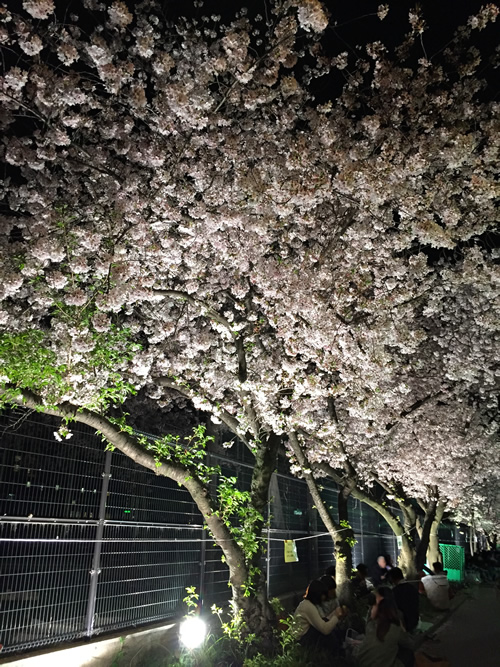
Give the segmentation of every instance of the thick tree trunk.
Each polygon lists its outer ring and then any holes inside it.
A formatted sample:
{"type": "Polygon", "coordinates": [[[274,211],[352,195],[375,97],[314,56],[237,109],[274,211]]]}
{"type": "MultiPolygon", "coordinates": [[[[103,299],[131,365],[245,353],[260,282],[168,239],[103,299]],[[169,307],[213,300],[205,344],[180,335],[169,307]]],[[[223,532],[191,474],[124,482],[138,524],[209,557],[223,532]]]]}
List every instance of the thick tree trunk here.
{"type": "Polygon", "coordinates": [[[402,571],[406,579],[411,580],[415,579],[417,577],[416,556],[416,551],[414,543],[409,539],[407,535],[402,535],[402,544],[398,559],[398,564],[402,571]]]}
{"type": "Polygon", "coordinates": [[[437,506],[434,520],[431,527],[429,538],[429,543],[427,551],[427,562],[431,565],[435,562],[442,562],[442,554],[439,548],[439,527],[443,517],[445,509],[445,504],[440,502],[437,506]]]}
{"type": "MultiPolygon", "coordinates": [[[[269,604],[266,587],[266,578],[265,571],[261,571],[251,579],[252,591],[247,597],[245,594],[245,588],[238,586],[232,586],[232,608],[233,614],[237,617],[241,612],[241,619],[243,622],[241,629],[241,638],[253,632],[259,639],[259,648],[263,649],[270,648],[273,642],[272,631],[274,617],[274,613],[269,604]]],[[[248,572],[244,584],[248,581],[248,572]]]]}
{"type": "Polygon", "coordinates": [[[417,573],[415,537],[417,533],[416,519],[416,515],[409,510],[408,506],[402,506],[404,519],[404,524],[402,524],[400,518],[385,504],[377,500],[363,491],[356,489],[352,493],[353,497],[357,498],[377,511],[385,520],[389,525],[401,544],[400,551],[398,557],[398,564],[407,579],[414,579],[417,573]]]}
{"type": "Polygon", "coordinates": [[[347,485],[339,490],[338,499],[338,524],[340,528],[334,540],[335,548],[337,592],[340,603],[350,605],[352,602],[352,587],[351,583],[352,569],[352,546],[354,542],[354,533],[349,523],[348,508],[348,499],[352,490],[347,485]]]}
{"type": "MultiPolygon", "coordinates": [[[[396,537],[400,538],[402,545],[398,560],[399,565],[407,578],[414,578],[417,572],[416,565],[416,556],[415,537],[417,536],[416,527],[416,514],[411,512],[411,507],[407,502],[404,506],[405,526],[403,526],[399,517],[391,510],[389,506],[356,486],[356,477],[355,472],[351,466],[351,471],[347,473],[348,484],[352,496],[376,510],[382,516],[392,529],[396,537]]],[[[322,463],[316,466],[334,480],[338,484],[342,486],[346,484],[346,476],[342,477],[332,468],[327,464],[322,463]]]]}
{"type": "MultiPolygon", "coordinates": [[[[271,645],[272,641],[272,622],[274,618],[274,614],[269,604],[267,593],[267,582],[266,571],[262,567],[266,546],[265,540],[259,540],[259,547],[249,563],[246,584],[250,584],[250,595],[244,596],[244,589],[233,587],[233,602],[235,610],[241,610],[245,626],[242,633],[255,633],[263,643],[271,645]]],[[[281,438],[271,432],[256,449],[251,484],[251,507],[261,515],[262,519],[253,524],[255,533],[259,538],[262,534],[269,495],[269,488],[273,472],[276,467],[278,450],[281,444],[281,438]]]]}
{"type": "Polygon", "coordinates": [[[350,579],[352,572],[352,550],[350,540],[354,539],[353,530],[341,525],[342,520],[348,524],[347,501],[351,491],[347,486],[340,489],[338,498],[339,518],[338,523],[333,519],[321,496],[316,480],[313,475],[306,457],[300,446],[296,433],[289,433],[289,439],[290,445],[299,465],[303,472],[307,485],[315,506],[327,530],[330,534],[334,543],[335,550],[337,594],[342,604],[347,604],[350,599],[350,579]]]}
{"type": "Polygon", "coordinates": [[[472,524],[469,528],[469,538],[470,556],[474,556],[476,549],[476,540],[475,529],[473,525],[472,524]]]}
{"type": "Polygon", "coordinates": [[[416,524],[416,528],[419,539],[422,539],[423,529],[422,523],[421,522],[420,517],[417,517],[416,524]]]}
{"type": "Polygon", "coordinates": [[[402,547],[398,559],[399,564],[404,574],[407,579],[414,579],[420,569],[417,564],[417,554],[418,552],[417,545],[419,541],[419,529],[421,534],[423,534],[424,529],[413,506],[401,497],[397,497],[396,501],[402,511],[403,517],[403,531],[400,536],[402,547]]]}
{"type": "Polygon", "coordinates": [[[416,552],[416,566],[418,571],[422,570],[423,566],[425,565],[427,552],[430,541],[431,530],[436,516],[437,502],[436,500],[429,500],[426,506],[424,520],[422,526],[422,531],[419,543],[416,552]]]}

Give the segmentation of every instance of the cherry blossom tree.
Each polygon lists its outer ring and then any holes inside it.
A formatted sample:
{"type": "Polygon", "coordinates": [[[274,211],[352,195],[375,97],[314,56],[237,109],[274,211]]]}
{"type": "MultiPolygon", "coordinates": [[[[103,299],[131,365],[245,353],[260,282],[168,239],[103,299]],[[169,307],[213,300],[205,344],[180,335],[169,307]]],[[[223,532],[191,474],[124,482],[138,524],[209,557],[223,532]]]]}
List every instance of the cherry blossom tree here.
{"type": "Polygon", "coordinates": [[[463,494],[453,509],[453,517],[455,521],[470,527],[472,533],[477,531],[485,536],[488,546],[494,549],[497,543],[497,539],[500,532],[500,500],[498,472],[498,468],[494,471],[486,471],[483,475],[479,475],[470,485],[466,487],[463,494]]]}
{"type": "Polygon", "coordinates": [[[399,505],[403,513],[405,530],[410,532],[413,542],[418,543],[415,553],[415,566],[420,569],[426,560],[432,563],[439,559],[438,536],[439,525],[445,512],[454,513],[456,507],[461,504],[469,489],[478,487],[485,478],[496,479],[497,488],[499,467],[498,425],[490,414],[482,414],[477,405],[453,402],[442,399],[427,405],[425,410],[412,416],[405,425],[405,429],[388,444],[382,456],[378,456],[379,465],[377,475],[389,498],[399,505]],[[418,519],[407,506],[410,498],[415,498],[424,515],[423,526],[418,526],[418,519]]]}
{"type": "MultiPolygon", "coordinates": [[[[61,13],[50,0],[30,0],[19,15],[2,8],[0,35],[5,65],[1,83],[5,209],[0,220],[2,275],[0,319],[3,399],[90,424],[133,459],[188,487],[227,558],[236,610],[241,610],[251,632],[263,632],[270,618],[261,568],[262,543],[246,555],[211,500],[205,482],[165,449],[158,460],[131,434],[125,414],[118,416],[115,407],[139,390],[165,409],[175,400],[189,401],[235,432],[256,456],[249,499],[254,535],[260,535],[271,476],[280,447],[289,446],[313,491],[316,470],[329,471],[342,483],[341,512],[346,512],[349,494],[374,499],[363,490],[376,473],[382,482],[406,483],[406,468],[416,441],[398,435],[409,417],[444,393],[456,398],[474,391],[488,403],[498,382],[497,318],[485,307],[498,291],[497,251],[488,242],[495,228],[496,161],[498,145],[498,105],[488,100],[479,71],[482,53],[469,42],[497,18],[497,7],[487,4],[433,61],[421,52],[422,16],[410,11],[410,31],[393,54],[377,41],[352,54],[320,41],[330,19],[319,0],[276,1],[262,17],[241,11],[227,24],[217,16],[169,20],[160,4],[147,0],[132,8],[117,0],[108,6],[85,0],[78,15],[61,13]],[[384,445],[393,437],[399,443],[390,480],[383,477],[384,445]],[[316,91],[329,76],[345,77],[340,92],[318,101],[316,91]]],[[[348,516],[329,523],[347,579],[350,570],[348,516]]]]}
{"type": "MultiPolygon", "coordinates": [[[[336,465],[344,471],[333,470],[323,457],[317,458],[318,447],[310,458],[318,471],[331,475],[340,485],[348,479],[358,498],[368,503],[381,514],[402,541],[401,564],[409,574],[424,565],[428,541],[432,542],[429,558],[437,556],[437,528],[446,508],[453,509],[469,487],[474,488],[485,476],[494,477],[498,470],[498,348],[497,313],[498,294],[494,263],[484,273],[480,263],[473,275],[470,269],[470,258],[446,264],[446,278],[452,278],[453,290],[444,291],[441,279],[434,285],[432,301],[422,312],[421,326],[431,333],[410,365],[405,357],[399,360],[397,389],[414,401],[410,406],[403,401],[396,412],[379,410],[377,418],[358,410],[354,421],[342,400],[337,402],[335,414],[343,460],[336,465]],[[389,497],[386,502],[368,489],[375,479],[389,497]],[[475,361],[471,367],[458,363],[465,358],[475,361]],[[360,419],[370,417],[370,424],[360,427],[360,419]],[[398,506],[401,518],[391,510],[390,504],[398,506]],[[420,527],[419,505],[424,516],[420,527]]],[[[388,406],[392,400],[378,391],[383,406],[388,406]]]]}

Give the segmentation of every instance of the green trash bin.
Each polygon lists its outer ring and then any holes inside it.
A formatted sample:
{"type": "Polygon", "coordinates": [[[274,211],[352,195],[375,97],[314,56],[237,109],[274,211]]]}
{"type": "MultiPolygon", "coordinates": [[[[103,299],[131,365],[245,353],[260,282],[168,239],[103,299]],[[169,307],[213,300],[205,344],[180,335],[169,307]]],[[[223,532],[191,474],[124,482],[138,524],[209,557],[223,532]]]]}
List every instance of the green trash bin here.
{"type": "Polygon", "coordinates": [[[439,547],[443,556],[443,566],[447,573],[448,580],[462,582],[464,578],[465,552],[464,548],[460,546],[444,544],[439,544],[439,547]]]}

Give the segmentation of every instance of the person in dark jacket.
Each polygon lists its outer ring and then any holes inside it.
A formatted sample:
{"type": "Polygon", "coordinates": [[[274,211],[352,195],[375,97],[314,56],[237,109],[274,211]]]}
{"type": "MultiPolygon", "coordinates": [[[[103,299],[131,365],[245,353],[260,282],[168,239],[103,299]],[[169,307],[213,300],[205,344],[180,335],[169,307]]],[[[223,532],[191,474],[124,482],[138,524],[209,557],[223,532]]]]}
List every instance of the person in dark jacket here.
{"type": "Polygon", "coordinates": [[[359,598],[363,598],[367,596],[373,588],[372,583],[368,579],[368,569],[366,565],[362,563],[358,564],[356,569],[356,573],[352,579],[353,587],[353,591],[354,597],[359,598]]]}
{"type": "Polygon", "coordinates": [[[399,610],[402,612],[404,625],[408,632],[412,632],[417,627],[419,620],[419,594],[417,588],[405,581],[403,574],[400,568],[396,567],[391,570],[389,578],[394,587],[393,592],[394,599],[399,610]]]}
{"type": "Polygon", "coordinates": [[[371,578],[373,583],[376,588],[386,583],[386,578],[388,574],[389,570],[387,566],[387,562],[385,556],[380,555],[377,559],[377,563],[373,568],[371,574],[371,578]]]}

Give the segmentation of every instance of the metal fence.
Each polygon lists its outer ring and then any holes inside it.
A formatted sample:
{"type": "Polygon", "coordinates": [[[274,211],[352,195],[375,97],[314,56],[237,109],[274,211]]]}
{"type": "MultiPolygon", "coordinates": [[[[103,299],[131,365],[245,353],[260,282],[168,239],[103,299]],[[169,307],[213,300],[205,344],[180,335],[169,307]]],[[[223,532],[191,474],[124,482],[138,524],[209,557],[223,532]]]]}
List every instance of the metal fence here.
{"type": "MultiPolygon", "coordinates": [[[[173,482],[139,466],[119,452],[105,451],[105,445],[93,430],[78,424],[72,425],[73,438],[58,443],[52,434],[61,425],[57,419],[18,409],[0,416],[0,641],[6,654],[120,629],[166,620],[182,614],[186,586],[197,586],[206,604],[223,604],[229,596],[227,567],[221,562],[221,553],[203,528],[203,520],[188,492],[173,482]]],[[[268,589],[271,596],[305,588],[307,582],[333,563],[333,544],[311,503],[305,483],[287,474],[285,462],[281,462],[272,480],[270,494],[271,525],[268,531],[268,589]],[[284,563],[283,539],[297,539],[299,562],[284,563]]],[[[350,500],[350,516],[358,541],[354,549],[354,562],[373,563],[380,552],[396,555],[396,542],[389,529],[373,509],[350,500]]],[[[252,469],[251,456],[244,447],[234,444],[230,459],[221,447],[209,455],[226,474],[237,475],[241,488],[249,487],[252,469]]],[[[338,491],[327,485],[324,491],[327,502],[335,508],[338,491]]]]}

